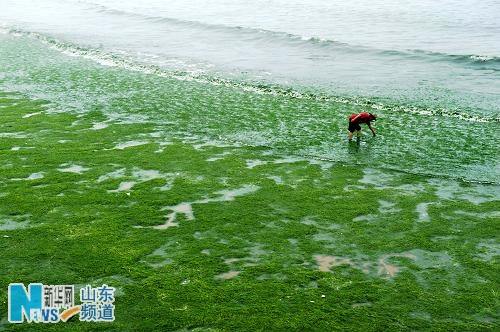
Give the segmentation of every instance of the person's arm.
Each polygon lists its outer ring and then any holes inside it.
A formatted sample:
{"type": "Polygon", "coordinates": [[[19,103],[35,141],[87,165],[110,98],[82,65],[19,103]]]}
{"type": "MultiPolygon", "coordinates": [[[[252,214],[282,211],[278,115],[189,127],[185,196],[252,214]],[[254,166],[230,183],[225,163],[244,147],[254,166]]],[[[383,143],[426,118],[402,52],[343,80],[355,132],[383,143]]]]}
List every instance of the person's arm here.
{"type": "Polygon", "coordinates": [[[373,135],[374,138],[376,136],[375,129],[372,127],[370,122],[367,123],[367,124],[373,135]]]}
{"type": "Polygon", "coordinates": [[[355,121],[362,115],[360,114],[359,114],[351,120],[349,120],[353,123],[355,123],[355,121]]]}

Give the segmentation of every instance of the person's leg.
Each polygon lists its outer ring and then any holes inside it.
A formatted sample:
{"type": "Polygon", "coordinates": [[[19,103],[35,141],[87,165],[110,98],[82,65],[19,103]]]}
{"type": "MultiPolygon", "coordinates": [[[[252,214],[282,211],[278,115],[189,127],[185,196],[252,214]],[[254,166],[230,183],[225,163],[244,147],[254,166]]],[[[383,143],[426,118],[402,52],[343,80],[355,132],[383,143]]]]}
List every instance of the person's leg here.
{"type": "Polygon", "coordinates": [[[351,141],[353,137],[353,135],[356,131],[357,130],[357,126],[353,123],[352,124],[349,120],[348,131],[348,140],[351,141]]]}
{"type": "Polygon", "coordinates": [[[360,125],[359,124],[354,124],[353,126],[355,136],[356,134],[357,140],[359,142],[361,135],[361,129],[362,129],[360,125]]]}

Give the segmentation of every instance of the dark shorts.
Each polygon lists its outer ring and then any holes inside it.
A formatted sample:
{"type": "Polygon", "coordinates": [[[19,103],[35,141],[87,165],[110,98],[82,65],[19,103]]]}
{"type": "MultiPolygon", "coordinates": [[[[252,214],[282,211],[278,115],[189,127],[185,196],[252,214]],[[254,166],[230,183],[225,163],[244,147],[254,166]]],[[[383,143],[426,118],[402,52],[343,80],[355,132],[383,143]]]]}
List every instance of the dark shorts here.
{"type": "Polygon", "coordinates": [[[361,128],[359,124],[355,124],[351,122],[349,122],[349,124],[348,131],[352,133],[355,131],[360,131],[361,129],[361,128]]]}

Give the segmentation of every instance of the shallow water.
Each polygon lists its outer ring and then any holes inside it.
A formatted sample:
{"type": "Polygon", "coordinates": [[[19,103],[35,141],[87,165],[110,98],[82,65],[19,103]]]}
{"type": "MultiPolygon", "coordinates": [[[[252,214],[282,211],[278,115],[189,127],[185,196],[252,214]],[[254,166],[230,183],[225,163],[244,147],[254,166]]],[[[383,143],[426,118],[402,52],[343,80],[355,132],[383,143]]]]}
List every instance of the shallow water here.
{"type": "Polygon", "coordinates": [[[437,106],[433,100],[450,105],[499,110],[495,98],[500,91],[496,83],[500,66],[499,19],[500,5],[495,1],[474,2],[450,0],[443,2],[426,1],[402,5],[394,1],[363,1],[355,3],[344,1],[334,3],[274,0],[265,4],[218,0],[214,2],[158,1],[150,0],[139,3],[132,1],[62,1],[58,0],[26,1],[2,0],[1,22],[13,33],[27,33],[70,55],[83,55],[105,65],[131,66],[130,61],[146,68],[150,65],[197,74],[204,73],[217,74],[231,78],[320,87],[343,94],[393,98],[397,100],[412,101],[437,106]]]}
{"type": "MultiPolygon", "coordinates": [[[[338,161],[374,167],[373,176],[367,173],[364,183],[376,182],[381,189],[380,169],[384,169],[498,184],[500,176],[499,151],[500,78],[499,5],[496,1],[471,2],[449,0],[437,3],[429,1],[401,5],[392,1],[335,2],[335,3],[269,0],[265,6],[241,1],[147,1],[141,2],[104,0],[84,1],[41,0],[36,2],[0,0],[0,46],[0,89],[19,92],[51,102],[49,111],[103,112],[106,118],[88,129],[101,130],[114,123],[157,123],[166,143],[171,137],[197,141],[196,146],[257,145],[291,156],[289,160],[338,161]],[[364,136],[359,145],[346,143],[346,116],[359,111],[376,112],[380,117],[375,126],[380,134],[374,139],[364,136]]],[[[149,139],[117,141],[115,149],[129,149],[149,142],[149,139]]],[[[248,167],[259,169],[261,162],[248,160],[248,167]]],[[[23,137],[23,133],[0,134],[23,137]]]]}

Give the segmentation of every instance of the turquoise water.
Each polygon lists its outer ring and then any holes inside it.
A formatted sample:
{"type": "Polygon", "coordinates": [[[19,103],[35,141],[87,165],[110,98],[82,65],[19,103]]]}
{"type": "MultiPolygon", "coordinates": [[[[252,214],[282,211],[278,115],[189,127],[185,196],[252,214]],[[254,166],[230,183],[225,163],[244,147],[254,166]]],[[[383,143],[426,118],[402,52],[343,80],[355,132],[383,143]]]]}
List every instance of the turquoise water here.
{"type": "Polygon", "coordinates": [[[52,110],[78,112],[101,111],[112,121],[152,121],[173,136],[188,140],[192,137],[270,147],[286,154],[358,164],[413,173],[483,182],[499,183],[500,61],[500,5],[495,1],[470,1],[418,2],[372,1],[324,3],[319,1],[272,1],[247,3],[242,1],[189,2],[181,1],[73,1],[42,0],[37,2],[0,0],[0,89],[22,93],[52,102],[52,110]],[[359,146],[346,143],[346,115],[360,111],[376,112],[381,117],[376,125],[379,135],[375,139],[365,136],[359,146]]]}

